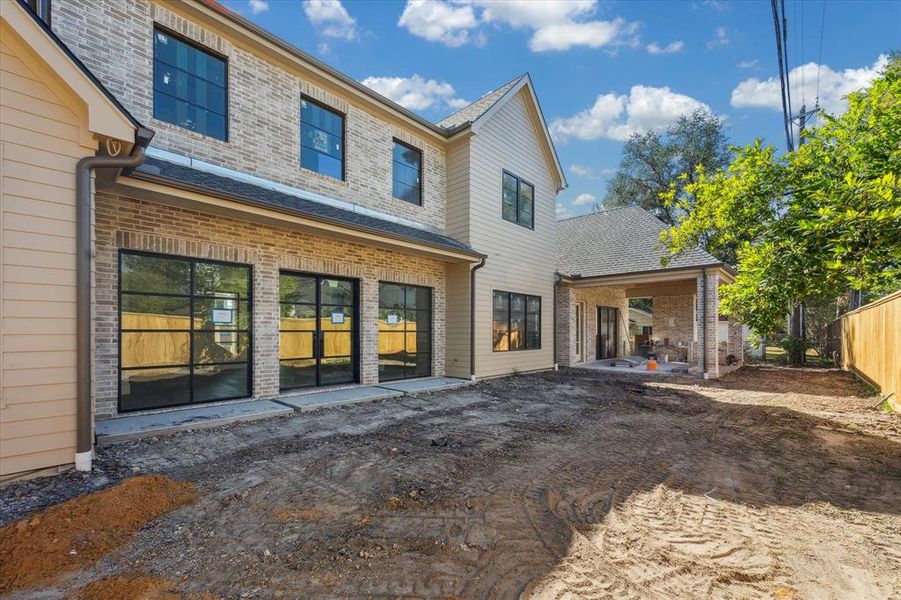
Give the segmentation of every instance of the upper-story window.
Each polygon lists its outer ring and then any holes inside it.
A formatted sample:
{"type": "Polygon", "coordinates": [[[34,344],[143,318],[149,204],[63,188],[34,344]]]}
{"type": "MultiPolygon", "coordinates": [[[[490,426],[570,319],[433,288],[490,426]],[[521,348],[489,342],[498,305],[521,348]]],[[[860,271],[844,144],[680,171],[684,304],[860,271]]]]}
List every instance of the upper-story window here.
{"type": "Polygon", "coordinates": [[[394,139],[393,154],[393,197],[413,204],[422,205],[422,151],[394,139]]]}
{"type": "Polygon", "coordinates": [[[154,58],[153,113],[155,118],[221,140],[227,140],[227,75],[226,60],[157,27],[154,32],[154,58]]]}
{"type": "Polygon", "coordinates": [[[301,102],[301,167],[342,181],[345,177],[344,166],[344,115],[307,98],[303,98],[301,102]]]}
{"type": "Polygon", "coordinates": [[[26,0],[26,5],[43,21],[48,25],[50,25],[51,13],[51,0],[26,0]]]}
{"type": "Polygon", "coordinates": [[[530,229],[534,227],[534,186],[526,182],[520,178],[504,171],[502,187],[502,213],[503,219],[530,229]]]}

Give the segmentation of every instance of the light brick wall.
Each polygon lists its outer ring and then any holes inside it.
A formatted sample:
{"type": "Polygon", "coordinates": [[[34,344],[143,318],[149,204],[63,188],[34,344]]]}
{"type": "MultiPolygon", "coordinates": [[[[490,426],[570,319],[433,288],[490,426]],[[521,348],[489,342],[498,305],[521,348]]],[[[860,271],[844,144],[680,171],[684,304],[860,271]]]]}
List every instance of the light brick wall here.
{"type": "Polygon", "coordinates": [[[240,171],[430,225],[442,232],[445,228],[445,150],[441,142],[437,146],[412,132],[369,113],[347,99],[333,94],[281,66],[168,10],[164,4],[143,0],[68,0],[54,3],[52,25],[55,32],[137,119],[156,131],[153,146],[240,171]],[[153,118],[153,30],[155,22],[228,58],[228,142],[211,138],[153,118]],[[346,114],[346,137],[345,158],[346,182],[327,177],[300,168],[300,105],[302,93],[346,114]],[[392,198],[392,149],[394,136],[423,151],[423,206],[418,206],[392,198]]]}
{"type": "Polygon", "coordinates": [[[98,192],[95,197],[96,238],[95,409],[98,418],[110,417],[117,412],[118,375],[118,251],[122,249],[150,251],[174,255],[250,264],[253,268],[253,396],[259,398],[278,396],[278,272],[283,269],[355,278],[360,281],[360,359],[362,384],[378,382],[377,347],[378,282],[387,281],[427,286],[433,289],[433,375],[443,375],[445,371],[446,283],[445,264],[441,261],[325,237],[98,192]]]}
{"type": "Polygon", "coordinates": [[[584,351],[583,362],[591,362],[597,359],[597,309],[600,305],[618,309],[618,333],[617,356],[634,354],[628,335],[628,300],[624,289],[611,287],[581,288],[573,288],[562,286],[557,291],[557,322],[558,326],[557,363],[563,366],[569,366],[576,363],[576,338],[575,334],[576,322],[575,307],[577,303],[584,303],[584,351]]]}
{"type": "Polygon", "coordinates": [[[739,365],[744,364],[744,328],[742,324],[730,318],[728,328],[728,340],[727,353],[735,356],[739,365]]]}

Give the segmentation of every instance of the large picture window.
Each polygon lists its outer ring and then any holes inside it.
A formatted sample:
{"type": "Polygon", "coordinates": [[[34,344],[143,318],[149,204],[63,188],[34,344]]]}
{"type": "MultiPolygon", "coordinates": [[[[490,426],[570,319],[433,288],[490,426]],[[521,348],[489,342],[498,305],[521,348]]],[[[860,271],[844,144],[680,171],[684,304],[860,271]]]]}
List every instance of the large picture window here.
{"type": "Polygon", "coordinates": [[[394,139],[393,154],[393,176],[392,187],[393,197],[413,204],[422,205],[422,153],[417,149],[394,139]]]}
{"type": "Polygon", "coordinates": [[[123,412],[246,397],[251,395],[251,270],[250,266],[157,255],[123,252],[120,256],[120,332],[120,367],[119,410],[123,412]]]}
{"type": "Polygon", "coordinates": [[[301,103],[301,167],[340,180],[344,180],[344,115],[308,98],[302,98],[301,103]]]}
{"type": "Polygon", "coordinates": [[[221,140],[227,140],[227,69],[225,60],[161,29],[154,30],[153,91],[153,112],[155,118],[221,140]]]}
{"type": "Polygon", "coordinates": [[[381,282],[379,286],[379,336],[378,340],[379,362],[379,380],[383,381],[431,375],[432,341],[432,289],[424,287],[381,282]]]}
{"type": "Polygon", "coordinates": [[[492,338],[493,352],[541,349],[541,298],[537,296],[527,295],[501,291],[493,291],[493,315],[492,338]]]}
{"type": "Polygon", "coordinates": [[[511,173],[504,171],[502,185],[502,213],[503,219],[530,229],[534,227],[534,186],[524,181],[511,173]]]}

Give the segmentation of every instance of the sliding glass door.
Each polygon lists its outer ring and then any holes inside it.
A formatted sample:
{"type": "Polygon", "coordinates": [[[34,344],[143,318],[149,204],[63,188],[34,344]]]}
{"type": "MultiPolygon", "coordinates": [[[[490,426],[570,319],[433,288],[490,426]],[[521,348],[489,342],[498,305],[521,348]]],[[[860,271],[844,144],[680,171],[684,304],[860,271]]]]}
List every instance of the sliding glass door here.
{"type": "Polygon", "coordinates": [[[252,291],[251,266],[144,253],[121,252],[119,267],[119,332],[120,348],[119,411],[124,412],[247,397],[251,395],[251,331],[252,291]]]}
{"type": "Polygon", "coordinates": [[[284,390],[306,387],[350,383],[358,381],[357,354],[357,324],[358,286],[355,280],[306,274],[282,272],[280,276],[280,388],[284,390]]]}

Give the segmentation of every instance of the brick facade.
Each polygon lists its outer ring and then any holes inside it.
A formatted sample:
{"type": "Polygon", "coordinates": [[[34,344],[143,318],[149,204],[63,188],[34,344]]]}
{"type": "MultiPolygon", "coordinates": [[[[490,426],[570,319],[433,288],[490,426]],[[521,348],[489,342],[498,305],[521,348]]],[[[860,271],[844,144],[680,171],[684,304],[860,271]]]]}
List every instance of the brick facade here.
{"type": "Polygon", "coordinates": [[[54,3],[52,25],[55,32],[139,121],[156,131],[152,146],[179,154],[423,223],[442,232],[445,228],[445,147],[435,144],[332,93],[282,66],[270,57],[261,56],[176,14],[163,4],[145,0],[68,0],[54,3]],[[154,22],[228,58],[228,141],[216,139],[153,118],[153,40],[154,22]],[[300,103],[303,94],[345,114],[345,182],[300,168],[300,103]],[[397,138],[423,151],[423,205],[419,206],[392,198],[392,156],[393,138],[397,138]]]}
{"type": "Polygon", "coordinates": [[[361,383],[370,384],[378,382],[378,282],[387,281],[427,286],[433,289],[432,371],[435,376],[445,374],[446,287],[445,264],[437,260],[271,226],[99,192],[95,195],[96,241],[95,283],[95,411],[98,419],[116,415],[118,388],[118,254],[120,249],[149,251],[181,256],[250,264],[253,268],[253,395],[257,398],[275,397],[279,392],[278,369],[279,317],[278,273],[283,269],[355,278],[360,281],[360,355],[361,383]]]}
{"type": "Polygon", "coordinates": [[[591,362],[597,359],[597,307],[602,306],[617,308],[619,314],[617,356],[634,355],[628,333],[628,301],[626,297],[625,289],[612,287],[578,288],[559,286],[557,292],[557,363],[562,366],[569,366],[577,364],[576,353],[576,304],[581,303],[584,309],[584,322],[582,335],[583,343],[583,362],[591,362]]]}
{"type": "Polygon", "coordinates": [[[696,341],[694,295],[675,295],[673,296],[654,296],[652,300],[652,338],[657,342],[660,349],[659,358],[663,359],[668,349],[672,350],[671,360],[693,360],[695,353],[696,341]]]}

